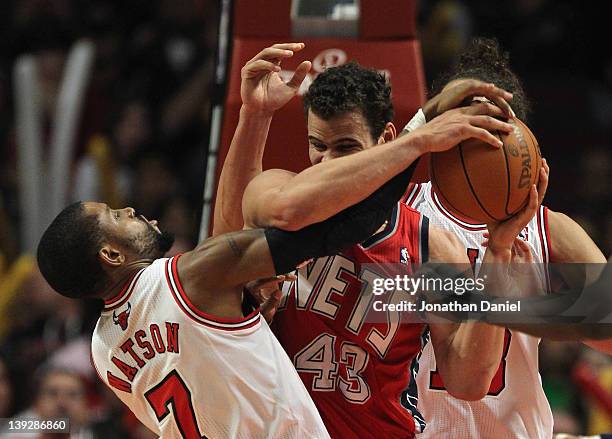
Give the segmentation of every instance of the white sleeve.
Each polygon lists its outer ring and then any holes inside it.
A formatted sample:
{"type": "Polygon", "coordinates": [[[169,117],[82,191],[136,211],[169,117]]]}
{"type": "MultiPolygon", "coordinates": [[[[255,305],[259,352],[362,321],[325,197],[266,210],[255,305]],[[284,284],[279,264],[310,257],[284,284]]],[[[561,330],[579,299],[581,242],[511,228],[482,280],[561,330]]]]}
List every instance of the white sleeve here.
{"type": "Polygon", "coordinates": [[[427,122],[423,111],[420,107],[417,112],[413,117],[405,126],[402,131],[410,132],[422,126],[427,122]]]}

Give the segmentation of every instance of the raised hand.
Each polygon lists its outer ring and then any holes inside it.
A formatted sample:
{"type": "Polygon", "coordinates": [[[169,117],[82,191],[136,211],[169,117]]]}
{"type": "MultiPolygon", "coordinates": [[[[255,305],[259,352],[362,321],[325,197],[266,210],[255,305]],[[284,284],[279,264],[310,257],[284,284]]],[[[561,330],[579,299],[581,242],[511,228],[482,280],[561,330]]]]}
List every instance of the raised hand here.
{"type": "Polygon", "coordinates": [[[512,94],[490,83],[483,82],[475,79],[461,79],[463,80],[451,81],[452,85],[448,87],[428,101],[423,107],[427,122],[451,109],[456,108],[465,104],[466,99],[473,97],[484,97],[499,107],[503,112],[506,117],[515,117],[508,101],[512,99],[512,94]]]}
{"type": "Polygon", "coordinates": [[[549,178],[549,168],[545,159],[543,158],[537,188],[533,185],[530,192],[528,204],[520,211],[512,217],[504,221],[495,223],[487,224],[489,235],[489,240],[488,247],[496,249],[510,249],[513,245],[515,239],[524,228],[535,215],[544,198],[547,189],[549,178]]]}
{"type": "Polygon", "coordinates": [[[306,46],[302,43],[281,43],[265,48],[245,64],[241,71],[241,99],[245,108],[258,113],[271,114],[283,106],[296,95],[300,87],[311,67],[310,61],[303,61],[297,68],[293,76],[288,82],[284,82],[280,75],[282,61],[293,56],[295,52],[302,50],[306,46]]]}
{"type": "Polygon", "coordinates": [[[502,141],[492,133],[496,132],[509,133],[514,129],[512,125],[496,118],[505,116],[503,111],[495,105],[483,102],[479,104],[448,110],[405,136],[417,136],[416,144],[420,146],[425,152],[434,152],[445,151],[470,138],[476,138],[497,148],[502,146],[502,141]]]}

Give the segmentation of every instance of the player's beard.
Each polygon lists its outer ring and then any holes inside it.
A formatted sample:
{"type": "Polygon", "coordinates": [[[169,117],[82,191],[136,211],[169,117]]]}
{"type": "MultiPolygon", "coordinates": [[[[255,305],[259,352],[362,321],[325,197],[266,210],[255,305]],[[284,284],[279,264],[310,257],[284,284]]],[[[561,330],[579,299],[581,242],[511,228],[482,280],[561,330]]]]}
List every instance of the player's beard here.
{"type": "Polygon", "coordinates": [[[142,259],[150,259],[154,260],[163,257],[166,252],[170,250],[175,240],[174,235],[168,232],[159,232],[152,227],[149,223],[145,222],[147,224],[147,228],[142,232],[132,239],[130,244],[142,259]]]}

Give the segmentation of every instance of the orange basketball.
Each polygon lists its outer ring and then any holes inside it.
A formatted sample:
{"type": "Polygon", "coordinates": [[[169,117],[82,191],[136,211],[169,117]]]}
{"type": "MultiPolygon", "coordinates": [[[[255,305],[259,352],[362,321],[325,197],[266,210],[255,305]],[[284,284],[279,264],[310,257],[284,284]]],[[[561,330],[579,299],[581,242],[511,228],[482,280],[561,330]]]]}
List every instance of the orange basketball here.
{"type": "Polygon", "coordinates": [[[470,139],[445,152],[431,154],[430,175],[434,189],[444,205],[459,216],[481,223],[504,220],[515,214],[527,204],[531,186],[538,181],[541,164],[541,154],[537,140],[529,128],[519,119],[508,120],[514,125],[514,130],[508,134],[497,133],[504,146],[498,149],[477,139],[470,139]]]}

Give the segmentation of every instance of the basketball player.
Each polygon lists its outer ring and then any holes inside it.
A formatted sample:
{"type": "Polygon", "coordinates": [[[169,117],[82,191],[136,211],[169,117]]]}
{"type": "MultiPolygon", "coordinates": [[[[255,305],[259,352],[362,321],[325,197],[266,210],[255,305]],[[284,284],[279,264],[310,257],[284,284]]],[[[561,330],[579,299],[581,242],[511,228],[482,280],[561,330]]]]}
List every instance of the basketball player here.
{"type": "Polygon", "coordinates": [[[329,438],[323,422],[292,364],[259,312],[243,300],[242,287],[248,280],[290,271],[309,258],[336,253],[350,244],[364,240],[378,229],[404,192],[405,180],[412,173],[410,168],[400,172],[363,201],[324,221],[295,232],[273,229],[244,231],[208,239],[193,250],[172,258],[161,258],[173,241],[157,227],[157,221],[148,221],[130,208],[115,210],[104,204],[92,202],[76,203],[67,207],[57,216],[41,238],[37,254],[38,263],[43,276],[56,291],[71,298],[95,297],[104,299],[104,307],[92,338],[92,361],[101,379],[134,413],[144,425],[163,438],[329,438]]]}
{"type": "MultiPolygon", "coordinates": [[[[389,170],[412,161],[423,151],[457,143],[458,138],[477,128],[509,127],[490,117],[508,115],[498,108],[486,103],[463,112],[448,113],[413,132],[413,142],[401,145],[396,141],[389,84],[382,74],[353,64],[329,69],[317,77],[305,98],[312,167],[298,174],[276,169],[261,173],[261,159],[272,114],[295,94],[309,65],[302,62],[290,83],[284,84],[278,76],[280,62],[304,46],[300,45],[277,45],[263,50],[242,69],[242,100],[241,118],[222,171],[215,213],[215,232],[266,225],[292,230],[306,226],[366,196],[389,170]],[[242,199],[242,219],[237,217],[242,199]],[[415,149],[410,156],[405,155],[411,147],[415,149]]],[[[468,263],[468,258],[449,233],[429,228],[427,218],[400,204],[390,211],[387,224],[370,238],[333,257],[316,259],[299,271],[297,281],[288,286],[275,318],[273,328],[311,394],[332,437],[345,438],[412,437],[419,426],[405,407],[407,389],[412,382],[408,367],[421,345],[422,325],[399,325],[397,315],[389,315],[386,324],[373,324],[365,320],[368,303],[360,293],[369,280],[360,276],[362,264],[371,263],[419,264],[428,260],[468,263]]],[[[442,373],[454,396],[465,399],[479,399],[485,394],[502,354],[503,329],[481,324],[468,323],[460,325],[433,325],[431,330],[442,373]]],[[[531,210],[498,227],[486,257],[493,262],[509,257],[510,246],[538,206],[534,195],[531,210]]],[[[480,84],[477,91],[498,100],[508,97],[502,90],[480,84]]],[[[479,132],[485,141],[494,144],[485,130],[479,132]]],[[[544,192],[547,174],[544,170],[540,193],[544,192]]]]}
{"type": "MultiPolygon", "coordinates": [[[[418,399],[418,412],[425,417],[428,425],[423,434],[423,438],[451,437],[456,438],[547,438],[552,436],[553,421],[551,411],[542,387],[538,369],[538,351],[539,339],[513,330],[506,330],[502,360],[485,397],[479,401],[461,401],[448,394],[444,380],[439,373],[439,361],[431,343],[427,344],[414,368],[417,377],[418,399]]],[[[501,52],[495,40],[476,38],[461,56],[454,70],[437,83],[445,86],[406,127],[408,131],[437,116],[441,112],[466,103],[463,99],[448,100],[448,96],[461,96],[474,103],[484,99],[460,92],[474,80],[489,82],[513,93],[512,107],[519,119],[525,121],[527,114],[527,99],[518,78],[509,68],[508,55],[501,52]]],[[[535,261],[541,263],[606,263],[604,256],[584,230],[569,217],[541,206],[519,236],[531,249],[535,261]]],[[[454,233],[461,241],[472,265],[478,269],[485,251],[487,226],[454,214],[445,206],[432,188],[431,182],[414,185],[407,193],[406,204],[430,218],[432,224],[454,233]]],[[[588,336],[589,327],[576,325],[557,326],[537,325],[535,327],[519,326],[524,330],[541,335],[551,335],[558,339],[576,339],[583,330],[582,339],[588,336]]],[[[584,342],[595,348],[610,351],[610,341],[590,341],[584,342]]],[[[549,273],[542,270],[539,275],[542,288],[550,289],[549,273]]]]}

